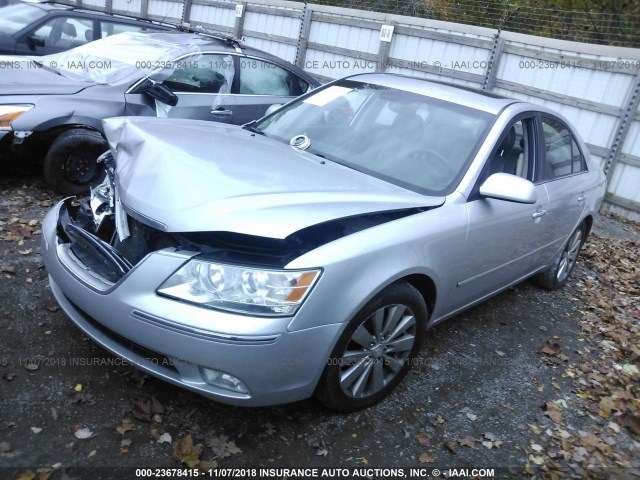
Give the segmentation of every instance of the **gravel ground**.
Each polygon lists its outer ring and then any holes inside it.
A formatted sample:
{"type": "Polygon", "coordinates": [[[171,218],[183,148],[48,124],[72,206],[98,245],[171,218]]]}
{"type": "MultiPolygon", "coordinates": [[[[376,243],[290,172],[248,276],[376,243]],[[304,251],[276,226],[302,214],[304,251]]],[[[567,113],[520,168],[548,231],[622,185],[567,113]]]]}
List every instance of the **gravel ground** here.
{"type": "MultiPolygon", "coordinates": [[[[314,400],[270,408],[237,408],[221,405],[143,374],[123,364],[86,338],[63,314],[52,297],[39,254],[40,220],[58,197],[33,177],[0,177],[0,467],[0,478],[136,478],[131,470],[117,471],[116,467],[258,467],[381,468],[412,467],[433,469],[496,468],[498,477],[628,477],[639,473],[638,425],[624,415],[637,415],[632,398],[602,411],[604,393],[583,393],[578,380],[591,378],[581,364],[595,370],[610,360],[630,379],[623,389],[637,396],[638,336],[638,270],[632,273],[628,307],[623,306],[621,316],[630,319],[631,346],[617,344],[617,351],[601,349],[602,331],[588,332],[583,325],[600,307],[588,311],[585,296],[596,267],[581,258],[570,285],[560,292],[546,292],[526,282],[430,330],[418,364],[390,397],[372,408],[350,415],[330,413],[314,400]],[[591,399],[601,406],[592,412],[591,399]],[[83,471],[78,467],[105,467],[83,471]]],[[[639,232],[637,225],[602,216],[587,246],[622,245],[637,256],[639,232]]]]}

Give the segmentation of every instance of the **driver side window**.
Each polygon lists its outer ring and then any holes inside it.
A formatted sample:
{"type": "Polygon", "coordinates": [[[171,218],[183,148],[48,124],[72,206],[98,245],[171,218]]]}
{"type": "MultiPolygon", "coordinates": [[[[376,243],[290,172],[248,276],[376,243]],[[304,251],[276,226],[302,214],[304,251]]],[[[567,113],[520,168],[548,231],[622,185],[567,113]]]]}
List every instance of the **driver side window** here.
{"type": "Polygon", "coordinates": [[[67,49],[79,46],[93,40],[93,20],[88,19],[64,17],[58,17],[48,21],[38,28],[31,36],[44,40],[46,47],[57,47],[61,49],[67,49]]]}
{"type": "Polygon", "coordinates": [[[532,119],[525,118],[517,121],[506,128],[502,135],[497,147],[494,151],[488,162],[485,178],[496,173],[506,173],[518,176],[529,180],[533,180],[533,166],[531,150],[532,144],[532,119]]]}
{"type": "Polygon", "coordinates": [[[175,61],[172,68],[167,68],[155,73],[151,78],[162,83],[174,92],[186,92],[216,94],[230,93],[234,75],[234,64],[233,57],[229,55],[213,54],[203,54],[188,57],[175,61]]]}

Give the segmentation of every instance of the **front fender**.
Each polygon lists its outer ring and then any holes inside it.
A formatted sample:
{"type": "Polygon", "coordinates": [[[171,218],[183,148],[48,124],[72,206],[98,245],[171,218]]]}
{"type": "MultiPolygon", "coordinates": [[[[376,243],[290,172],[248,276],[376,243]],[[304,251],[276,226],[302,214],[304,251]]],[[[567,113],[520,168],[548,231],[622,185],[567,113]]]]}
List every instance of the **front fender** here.
{"type": "MultiPolygon", "coordinates": [[[[466,242],[467,222],[466,212],[463,205],[453,202],[437,208],[376,226],[344,237],[314,249],[291,262],[286,268],[323,268],[323,274],[298,314],[288,326],[289,330],[305,329],[328,323],[346,323],[381,290],[400,279],[417,274],[429,277],[434,284],[439,298],[455,284],[455,265],[456,255],[463,250],[466,242]]],[[[433,319],[441,315],[441,303],[438,299],[433,308],[433,319]]]]}

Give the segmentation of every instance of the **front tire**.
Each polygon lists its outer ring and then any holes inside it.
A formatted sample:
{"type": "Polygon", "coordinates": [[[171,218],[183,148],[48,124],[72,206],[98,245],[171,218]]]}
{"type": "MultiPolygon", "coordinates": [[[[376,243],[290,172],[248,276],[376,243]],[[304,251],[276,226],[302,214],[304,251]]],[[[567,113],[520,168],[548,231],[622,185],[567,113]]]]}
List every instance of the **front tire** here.
{"type": "Polygon", "coordinates": [[[585,224],[581,223],[574,231],[569,238],[562,252],[555,260],[550,268],[537,274],[533,278],[534,283],[548,290],[556,290],[562,288],[567,282],[576,263],[580,250],[586,239],[587,234],[585,224]]]}
{"type": "Polygon", "coordinates": [[[370,406],[389,395],[407,373],[419,352],[425,336],[428,313],[424,299],[416,289],[406,282],[402,281],[391,285],[374,297],[349,323],[340,337],[328,361],[315,393],[316,397],[328,408],[342,412],[351,412],[370,406]]]}
{"type": "Polygon", "coordinates": [[[100,133],[96,131],[82,128],[74,128],[63,132],[54,140],[44,160],[43,173],[46,182],[57,191],[66,195],[74,195],[80,193],[87,192],[90,186],[97,182],[103,174],[103,167],[96,162],[97,158],[108,149],[107,143],[100,133]]]}

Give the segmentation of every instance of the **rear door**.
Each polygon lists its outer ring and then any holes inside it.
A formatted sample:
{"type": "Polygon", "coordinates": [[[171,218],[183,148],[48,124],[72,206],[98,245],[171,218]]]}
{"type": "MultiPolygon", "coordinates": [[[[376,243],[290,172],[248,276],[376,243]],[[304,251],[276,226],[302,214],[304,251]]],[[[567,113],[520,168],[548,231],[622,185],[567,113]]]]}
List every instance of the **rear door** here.
{"type": "Polygon", "coordinates": [[[540,140],[542,153],[536,174],[536,182],[546,188],[549,198],[549,205],[547,209],[546,220],[547,228],[546,241],[554,246],[547,254],[550,258],[557,249],[562,247],[581,219],[589,192],[590,184],[585,158],[568,126],[561,120],[552,116],[541,116],[540,120],[541,130],[540,140]]]}
{"type": "Polygon", "coordinates": [[[272,104],[284,104],[308,90],[309,84],[287,69],[268,61],[250,57],[240,57],[238,63],[239,78],[237,82],[237,94],[234,100],[233,112],[235,123],[242,124],[261,118],[272,104]]]}

